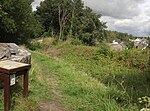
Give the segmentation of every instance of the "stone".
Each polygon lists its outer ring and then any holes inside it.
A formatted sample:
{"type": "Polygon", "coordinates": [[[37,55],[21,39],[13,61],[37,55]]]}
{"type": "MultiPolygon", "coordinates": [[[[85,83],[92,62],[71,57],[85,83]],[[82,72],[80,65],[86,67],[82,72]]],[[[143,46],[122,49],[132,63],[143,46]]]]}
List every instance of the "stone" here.
{"type": "Polygon", "coordinates": [[[18,62],[26,63],[30,64],[31,62],[31,53],[30,53],[27,51],[21,48],[15,44],[13,43],[0,43],[0,60],[10,60],[18,62]]]}
{"type": "Polygon", "coordinates": [[[127,49],[127,48],[124,44],[123,42],[119,43],[114,40],[111,44],[109,44],[112,49],[116,51],[121,51],[127,49]]]}

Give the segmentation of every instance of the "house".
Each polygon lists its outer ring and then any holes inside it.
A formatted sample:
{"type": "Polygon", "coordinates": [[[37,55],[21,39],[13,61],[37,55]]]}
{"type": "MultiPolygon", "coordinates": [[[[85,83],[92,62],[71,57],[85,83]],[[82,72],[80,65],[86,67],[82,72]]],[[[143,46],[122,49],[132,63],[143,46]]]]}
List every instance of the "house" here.
{"type": "Polygon", "coordinates": [[[134,40],[133,39],[134,44],[134,48],[142,49],[143,50],[147,48],[149,44],[149,41],[147,39],[143,38],[138,38],[134,40]]]}

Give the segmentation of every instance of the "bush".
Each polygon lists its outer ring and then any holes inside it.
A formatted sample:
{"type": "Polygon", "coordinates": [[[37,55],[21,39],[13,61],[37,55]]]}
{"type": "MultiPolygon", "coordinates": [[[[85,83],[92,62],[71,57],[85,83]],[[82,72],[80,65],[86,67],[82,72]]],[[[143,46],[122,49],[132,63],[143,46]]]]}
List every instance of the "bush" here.
{"type": "Polygon", "coordinates": [[[76,45],[81,45],[82,43],[82,41],[77,38],[75,39],[71,39],[71,44],[76,45]]]}
{"type": "Polygon", "coordinates": [[[112,58],[113,56],[113,52],[108,44],[104,43],[101,43],[99,47],[99,49],[96,54],[96,58],[98,59],[100,57],[112,58]]]}
{"type": "Polygon", "coordinates": [[[34,41],[30,43],[29,43],[27,47],[31,50],[34,50],[32,51],[39,49],[43,48],[42,47],[41,43],[34,41]]]}
{"type": "Polygon", "coordinates": [[[52,47],[55,43],[54,44],[55,40],[56,39],[49,37],[45,37],[47,38],[43,38],[42,47],[42,48],[46,50],[47,49],[50,47],[52,47]]]}
{"type": "Polygon", "coordinates": [[[121,62],[122,64],[126,66],[131,67],[139,68],[143,70],[144,69],[148,69],[148,50],[142,50],[144,51],[136,49],[135,49],[131,49],[129,50],[125,50],[120,52],[116,52],[112,55],[114,55],[113,60],[118,61],[116,62],[121,62]]]}
{"type": "Polygon", "coordinates": [[[35,39],[31,41],[28,45],[28,48],[31,50],[36,50],[40,49],[45,50],[51,47],[52,47],[52,46],[57,44],[57,42],[54,38],[48,37],[44,37],[46,38],[35,39]]]}

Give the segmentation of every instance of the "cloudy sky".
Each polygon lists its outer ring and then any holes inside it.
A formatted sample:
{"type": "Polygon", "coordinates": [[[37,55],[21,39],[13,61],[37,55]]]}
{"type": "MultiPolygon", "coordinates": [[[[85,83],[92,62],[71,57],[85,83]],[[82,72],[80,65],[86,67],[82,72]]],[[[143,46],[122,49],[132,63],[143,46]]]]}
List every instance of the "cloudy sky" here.
{"type": "MultiPolygon", "coordinates": [[[[93,11],[99,14],[102,14],[102,18],[101,19],[106,22],[109,30],[114,30],[122,32],[126,32],[130,34],[132,34],[136,36],[150,36],[150,0],[83,0],[85,4],[86,5],[93,9],[93,11]]],[[[35,11],[37,4],[38,6],[41,0],[35,0],[35,1],[32,5],[32,6],[35,11]]]]}

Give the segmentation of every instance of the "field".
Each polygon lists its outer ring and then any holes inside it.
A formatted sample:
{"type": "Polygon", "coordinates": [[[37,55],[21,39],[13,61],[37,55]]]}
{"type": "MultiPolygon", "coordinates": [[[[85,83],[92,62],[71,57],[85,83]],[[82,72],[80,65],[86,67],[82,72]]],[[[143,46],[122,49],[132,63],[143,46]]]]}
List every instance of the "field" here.
{"type": "MultiPolygon", "coordinates": [[[[102,50],[99,47],[83,46],[82,45],[78,46],[72,45],[68,43],[63,43],[44,49],[34,51],[30,51],[32,55],[32,69],[30,70],[29,89],[29,94],[28,98],[23,98],[22,91],[21,79],[16,85],[11,88],[12,95],[11,100],[11,111],[42,111],[46,110],[71,111],[138,111],[143,108],[149,108],[150,103],[149,99],[150,93],[150,81],[148,61],[148,51],[143,51],[135,50],[124,52],[113,52],[110,50],[102,50]],[[134,54],[130,52],[134,52],[135,56],[132,56],[130,60],[129,57],[134,54]],[[134,61],[137,60],[138,62],[134,61]]],[[[3,110],[3,88],[0,88],[0,110],[3,110]]]]}

